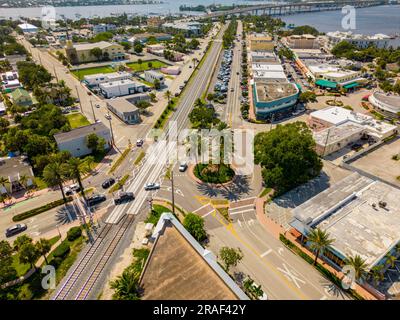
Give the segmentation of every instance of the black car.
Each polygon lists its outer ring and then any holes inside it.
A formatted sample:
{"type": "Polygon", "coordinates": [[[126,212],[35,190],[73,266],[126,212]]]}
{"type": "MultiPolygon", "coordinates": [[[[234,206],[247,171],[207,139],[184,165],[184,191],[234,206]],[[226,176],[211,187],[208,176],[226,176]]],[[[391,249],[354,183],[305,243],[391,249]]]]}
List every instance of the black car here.
{"type": "Polygon", "coordinates": [[[114,199],[114,203],[117,205],[126,201],[131,201],[135,198],[133,193],[131,192],[120,192],[114,199]]]}
{"type": "Polygon", "coordinates": [[[115,179],[114,178],[110,178],[106,180],[102,183],[102,187],[105,189],[109,188],[111,186],[115,183],[115,179]]]}
{"type": "Polygon", "coordinates": [[[5,233],[6,237],[10,237],[17,234],[22,232],[26,230],[27,228],[26,224],[17,224],[13,226],[7,229],[6,229],[5,233]]]}
{"type": "Polygon", "coordinates": [[[97,194],[92,196],[87,199],[87,204],[88,206],[92,206],[102,202],[106,200],[106,196],[105,195],[97,194]]]}

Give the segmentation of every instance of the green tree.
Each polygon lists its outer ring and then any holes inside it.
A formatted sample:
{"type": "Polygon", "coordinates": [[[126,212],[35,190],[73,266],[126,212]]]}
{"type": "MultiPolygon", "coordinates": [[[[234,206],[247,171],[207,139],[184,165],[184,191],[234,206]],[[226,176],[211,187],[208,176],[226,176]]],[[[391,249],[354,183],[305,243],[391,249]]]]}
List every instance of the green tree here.
{"type": "Polygon", "coordinates": [[[279,125],[274,129],[268,132],[263,132],[256,135],[254,142],[254,155],[255,163],[261,165],[263,179],[267,187],[274,188],[277,193],[282,193],[308,181],[317,176],[322,168],[322,163],[319,157],[315,151],[315,142],[311,133],[307,126],[304,122],[296,122],[284,125],[279,125]]]}
{"type": "Polygon", "coordinates": [[[319,255],[324,253],[334,241],[334,239],[330,239],[329,234],[329,233],[318,228],[316,229],[312,229],[307,238],[308,241],[311,249],[315,252],[315,257],[314,264],[316,266],[319,255]]]}
{"type": "Polygon", "coordinates": [[[90,50],[90,54],[95,57],[96,57],[97,60],[101,60],[99,59],[101,58],[103,54],[102,50],[98,47],[95,47],[90,50]]]}
{"type": "Polygon", "coordinates": [[[346,263],[354,268],[355,272],[355,276],[356,280],[361,280],[365,278],[367,274],[367,269],[366,271],[367,264],[366,266],[366,261],[359,256],[360,255],[356,255],[353,257],[349,257],[346,261],[346,263]]]}
{"type": "Polygon", "coordinates": [[[157,79],[155,79],[153,84],[155,89],[158,90],[161,88],[161,82],[157,79]]]}
{"type": "Polygon", "coordinates": [[[36,248],[39,254],[43,256],[45,260],[46,264],[48,264],[47,257],[46,255],[50,252],[51,248],[51,244],[49,240],[44,238],[41,238],[36,244],[36,248]]]}
{"type": "Polygon", "coordinates": [[[7,185],[11,184],[10,183],[9,179],[1,176],[0,179],[0,185],[5,189],[7,194],[8,194],[7,185]]]}
{"type": "Polygon", "coordinates": [[[172,96],[172,94],[170,90],[168,90],[164,93],[164,97],[168,100],[169,103],[172,96]]]}
{"type": "Polygon", "coordinates": [[[222,261],[224,263],[224,267],[227,273],[229,273],[229,271],[230,267],[235,266],[242,260],[243,256],[241,249],[239,248],[236,249],[228,247],[222,247],[219,252],[219,257],[222,261]]]}
{"type": "Polygon", "coordinates": [[[134,47],[134,52],[137,54],[139,54],[143,52],[143,45],[138,41],[139,42],[135,42],[133,49],[134,47]]]}
{"type": "Polygon", "coordinates": [[[99,138],[97,134],[93,133],[90,133],[86,138],[86,144],[87,146],[93,153],[97,151],[98,150],[99,138]]]}
{"type": "Polygon", "coordinates": [[[310,91],[304,91],[306,92],[302,92],[299,96],[299,101],[303,103],[313,102],[317,102],[316,94],[314,92],[310,91]]]}
{"type": "Polygon", "coordinates": [[[0,286],[16,278],[17,274],[16,269],[12,266],[13,261],[12,254],[13,254],[13,250],[9,242],[5,240],[1,240],[3,241],[0,241],[0,286]]]}
{"type": "Polygon", "coordinates": [[[24,234],[24,235],[19,236],[15,239],[13,243],[13,247],[15,251],[19,251],[20,248],[25,244],[27,244],[32,243],[33,239],[28,236],[24,234]]]}
{"type": "Polygon", "coordinates": [[[139,107],[139,111],[142,113],[146,111],[145,110],[150,106],[150,103],[147,101],[143,100],[140,100],[135,104],[138,109],[139,107]]]}
{"type": "Polygon", "coordinates": [[[121,276],[118,276],[117,279],[111,282],[110,286],[115,292],[113,295],[113,299],[118,300],[139,300],[138,290],[139,288],[139,277],[138,273],[133,270],[128,268],[128,269],[124,270],[121,276]]]}
{"type": "Polygon", "coordinates": [[[40,254],[36,246],[32,243],[25,243],[18,249],[19,257],[19,261],[22,263],[28,263],[32,266],[30,267],[36,269],[35,263],[39,257],[41,255],[40,254]]]}
{"type": "Polygon", "coordinates": [[[374,265],[376,266],[372,267],[369,273],[369,278],[373,281],[376,286],[382,281],[384,280],[384,275],[383,270],[384,266],[382,265],[374,265]]]}
{"type": "Polygon", "coordinates": [[[72,157],[74,158],[69,159],[66,166],[67,170],[67,174],[70,178],[74,179],[78,182],[79,188],[80,186],[82,196],[86,203],[86,198],[84,193],[84,189],[82,181],[81,175],[87,173],[89,170],[86,163],[82,159],[76,158],[72,157]]]}
{"type": "Polygon", "coordinates": [[[184,226],[195,239],[200,242],[206,239],[207,237],[206,230],[205,232],[204,225],[204,219],[201,217],[197,215],[192,213],[189,213],[185,216],[183,224],[184,226]]]}
{"type": "Polygon", "coordinates": [[[395,267],[396,257],[390,254],[390,253],[385,256],[386,260],[385,259],[385,264],[390,267],[393,268],[395,267]]]}
{"type": "Polygon", "coordinates": [[[59,162],[54,162],[47,164],[43,171],[43,178],[47,185],[52,186],[58,186],[62,194],[63,199],[65,204],[67,201],[63,188],[63,184],[66,179],[67,171],[68,169],[66,165],[59,162]]]}

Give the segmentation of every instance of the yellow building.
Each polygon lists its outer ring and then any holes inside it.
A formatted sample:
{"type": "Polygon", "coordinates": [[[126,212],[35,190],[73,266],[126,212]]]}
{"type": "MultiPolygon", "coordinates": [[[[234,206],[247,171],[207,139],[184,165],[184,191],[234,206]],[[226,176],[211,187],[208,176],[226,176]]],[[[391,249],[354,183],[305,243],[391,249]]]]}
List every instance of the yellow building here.
{"type": "Polygon", "coordinates": [[[288,42],[290,48],[295,49],[313,49],[317,46],[316,37],[312,35],[308,34],[303,34],[305,35],[293,35],[287,38],[288,42]]]}
{"type": "Polygon", "coordinates": [[[258,34],[254,34],[256,35],[252,35],[249,37],[250,51],[273,51],[274,49],[275,43],[272,37],[258,34]]]}
{"type": "Polygon", "coordinates": [[[125,58],[124,47],[116,43],[112,43],[104,41],[93,43],[74,44],[68,40],[65,49],[66,55],[72,64],[76,64],[96,61],[107,60],[124,60],[125,58]],[[101,54],[96,55],[92,50],[96,48],[100,49],[101,54]]]}

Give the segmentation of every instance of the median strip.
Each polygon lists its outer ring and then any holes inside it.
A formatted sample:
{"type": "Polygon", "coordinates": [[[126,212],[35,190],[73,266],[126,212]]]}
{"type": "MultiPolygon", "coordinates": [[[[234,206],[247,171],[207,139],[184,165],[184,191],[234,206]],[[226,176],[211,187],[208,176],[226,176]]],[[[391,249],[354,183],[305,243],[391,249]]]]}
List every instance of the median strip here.
{"type": "Polygon", "coordinates": [[[108,173],[110,174],[114,172],[119,166],[125,158],[126,158],[130,151],[130,150],[129,146],[128,148],[124,150],[124,151],[121,155],[115,162],[112,166],[108,173]]]}

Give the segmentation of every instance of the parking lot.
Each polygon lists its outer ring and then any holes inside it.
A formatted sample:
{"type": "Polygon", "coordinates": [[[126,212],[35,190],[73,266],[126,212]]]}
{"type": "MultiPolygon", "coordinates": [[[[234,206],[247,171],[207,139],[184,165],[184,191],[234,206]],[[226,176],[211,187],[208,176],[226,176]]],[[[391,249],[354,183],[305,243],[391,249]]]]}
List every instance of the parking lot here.
{"type": "Polygon", "coordinates": [[[400,160],[393,160],[392,157],[394,155],[400,154],[400,139],[397,139],[380,146],[372,152],[368,153],[355,161],[351,163],[351,165],[364,171],[380,178],[387,181],[400,186],[400,181],[396,178],[400,176],[400,160]]]}

